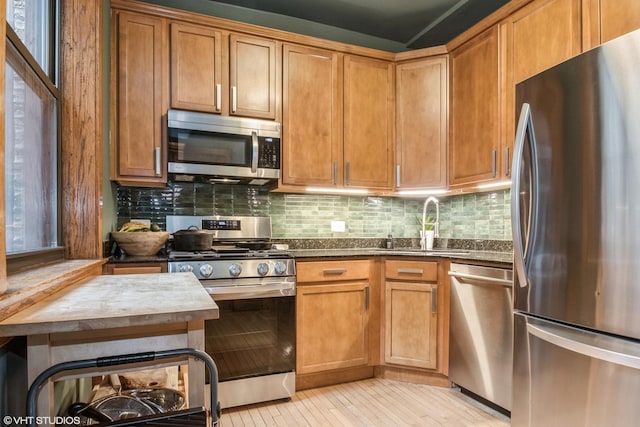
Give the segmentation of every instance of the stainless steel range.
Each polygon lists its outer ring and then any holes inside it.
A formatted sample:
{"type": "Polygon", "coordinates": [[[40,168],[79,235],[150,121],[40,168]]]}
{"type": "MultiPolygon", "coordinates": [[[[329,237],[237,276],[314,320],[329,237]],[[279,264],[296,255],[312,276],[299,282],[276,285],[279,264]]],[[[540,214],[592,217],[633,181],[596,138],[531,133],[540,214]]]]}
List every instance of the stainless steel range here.
{"type": "Polygon", "coordinates": [[[167,231],[174,232],[195,227],[212,234],[212,248],[202,251],[169,251],[169,272],[193,272],[219,306],[220,319],[205,321],[205,350],[214,358],[219,370],[219,400],[223,408],[291,397],[295,392],[295,299],[296,287],[294,258],[286,251],[274,249],[271,240],[271,222],[269,217],[207,216],[167,216],[167,231]]]}

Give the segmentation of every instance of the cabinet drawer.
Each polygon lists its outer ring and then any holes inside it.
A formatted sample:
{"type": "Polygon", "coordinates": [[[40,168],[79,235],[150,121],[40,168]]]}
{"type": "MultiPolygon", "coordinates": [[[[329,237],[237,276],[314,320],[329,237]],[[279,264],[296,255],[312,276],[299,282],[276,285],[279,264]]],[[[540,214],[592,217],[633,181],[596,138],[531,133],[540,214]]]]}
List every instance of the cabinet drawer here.
{"type": "Polygon", "coordinates": [[[389,279],[413,280],[420,281],[437,281],[438,262],[430,262],[389,260],[385,262],[385,277],[389,279]]]}
{"type": "Polygon", "coordinates": [[[354,280],[363,279],[368,279],[370,275],[370,261],[366,260],[359,260],[355,261],[328,261],[296,262],[297,278],[297,282],[320,282],[354,280]]]}
{"type": "Polygon", "coordinates": [[[168,272],[167,263],[135,263],[113,264],[106,264],[103,270],[103,274],[110,274],[114,275],[125,274],[139,274],[162,273],[168,272]]]}

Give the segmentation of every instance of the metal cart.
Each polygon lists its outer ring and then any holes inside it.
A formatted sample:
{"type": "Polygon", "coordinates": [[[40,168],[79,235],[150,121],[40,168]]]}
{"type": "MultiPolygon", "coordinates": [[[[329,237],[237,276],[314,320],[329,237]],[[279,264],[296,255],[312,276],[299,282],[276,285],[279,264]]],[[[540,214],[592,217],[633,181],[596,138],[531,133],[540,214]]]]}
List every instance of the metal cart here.
{"type": "Polygon", "coordinates": [[[207,420],[211,420],[211,427],[219,427],[221,412],[217,394],[218,378],[218,372],[214,361],[208,354],[200,350],[186,348],[171,350],[104,357],[84,360],[64,362],[52,366],[41,373],[33,382],[28,390],[26,412],[30,427],[35,427],[37,396],[43,384],[51,377],[61,372],[79,369],[100,368],[125,364],[148,362],[160,359],[173,358],[181,356],[187,356],[202,360],[208,368],[210,376],[210,406],[208,410],[203,407],[185,409],[98,424],[94,424],[96,427],[107,426],[144,426],[148,427],[173,426],[209,427],[207,420]]]}

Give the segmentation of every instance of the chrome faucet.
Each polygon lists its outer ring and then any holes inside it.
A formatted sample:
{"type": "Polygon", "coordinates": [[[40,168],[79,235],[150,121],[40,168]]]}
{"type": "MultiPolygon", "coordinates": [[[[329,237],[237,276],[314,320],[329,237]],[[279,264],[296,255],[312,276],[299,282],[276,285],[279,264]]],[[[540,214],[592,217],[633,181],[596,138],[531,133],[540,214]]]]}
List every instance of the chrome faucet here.
{"type": "MultiPolygon", "coordinates": [[[[426,215],[428,204],[431,202],[433,202],[436,208],[436,215],[435,222],[430,223],[434,225],[434,237],[439,237],[439,202],[437,198],[433,197],[428,197],[425,201],[423,207],[422,226],[422,230],[426,230],[426,215]]],[[[424,234],[425,233],[421,233],[421,248],[426,250],[426,238],[424,234]]]]}

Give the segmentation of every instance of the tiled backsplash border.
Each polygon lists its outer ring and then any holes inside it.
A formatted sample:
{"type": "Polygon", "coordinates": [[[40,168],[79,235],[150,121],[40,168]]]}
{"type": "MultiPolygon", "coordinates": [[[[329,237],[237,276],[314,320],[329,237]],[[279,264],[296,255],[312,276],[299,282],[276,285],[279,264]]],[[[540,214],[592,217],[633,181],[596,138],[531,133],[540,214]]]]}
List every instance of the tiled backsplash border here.
{"type": "MultiPolygon", "coordinates": [[[[117,227],[134,218],[148,219],[159,224],[163,230],[166,226],[166,215],[217,215],[268,216],[272,217],[273,239],[308,239],[339,238],[354,239],[385,238],[389,233],[398,238],[417,238],[424,200],[393,197],[361,196],[345,196],[272,193],[261,187],[238,185],[215,185],[195,183],[170,183],[166,188],[117,187],[117,227]],[[344,221],[345,232],[331,232],[332,221],[344,221]]],[[[482,240],[502,240],[511,241],[509,190],[459,195],[440,198],[440,238],[482,240]]],[[[435,217],[435,208],[430,204],[428,214],[435,217]]]]}

